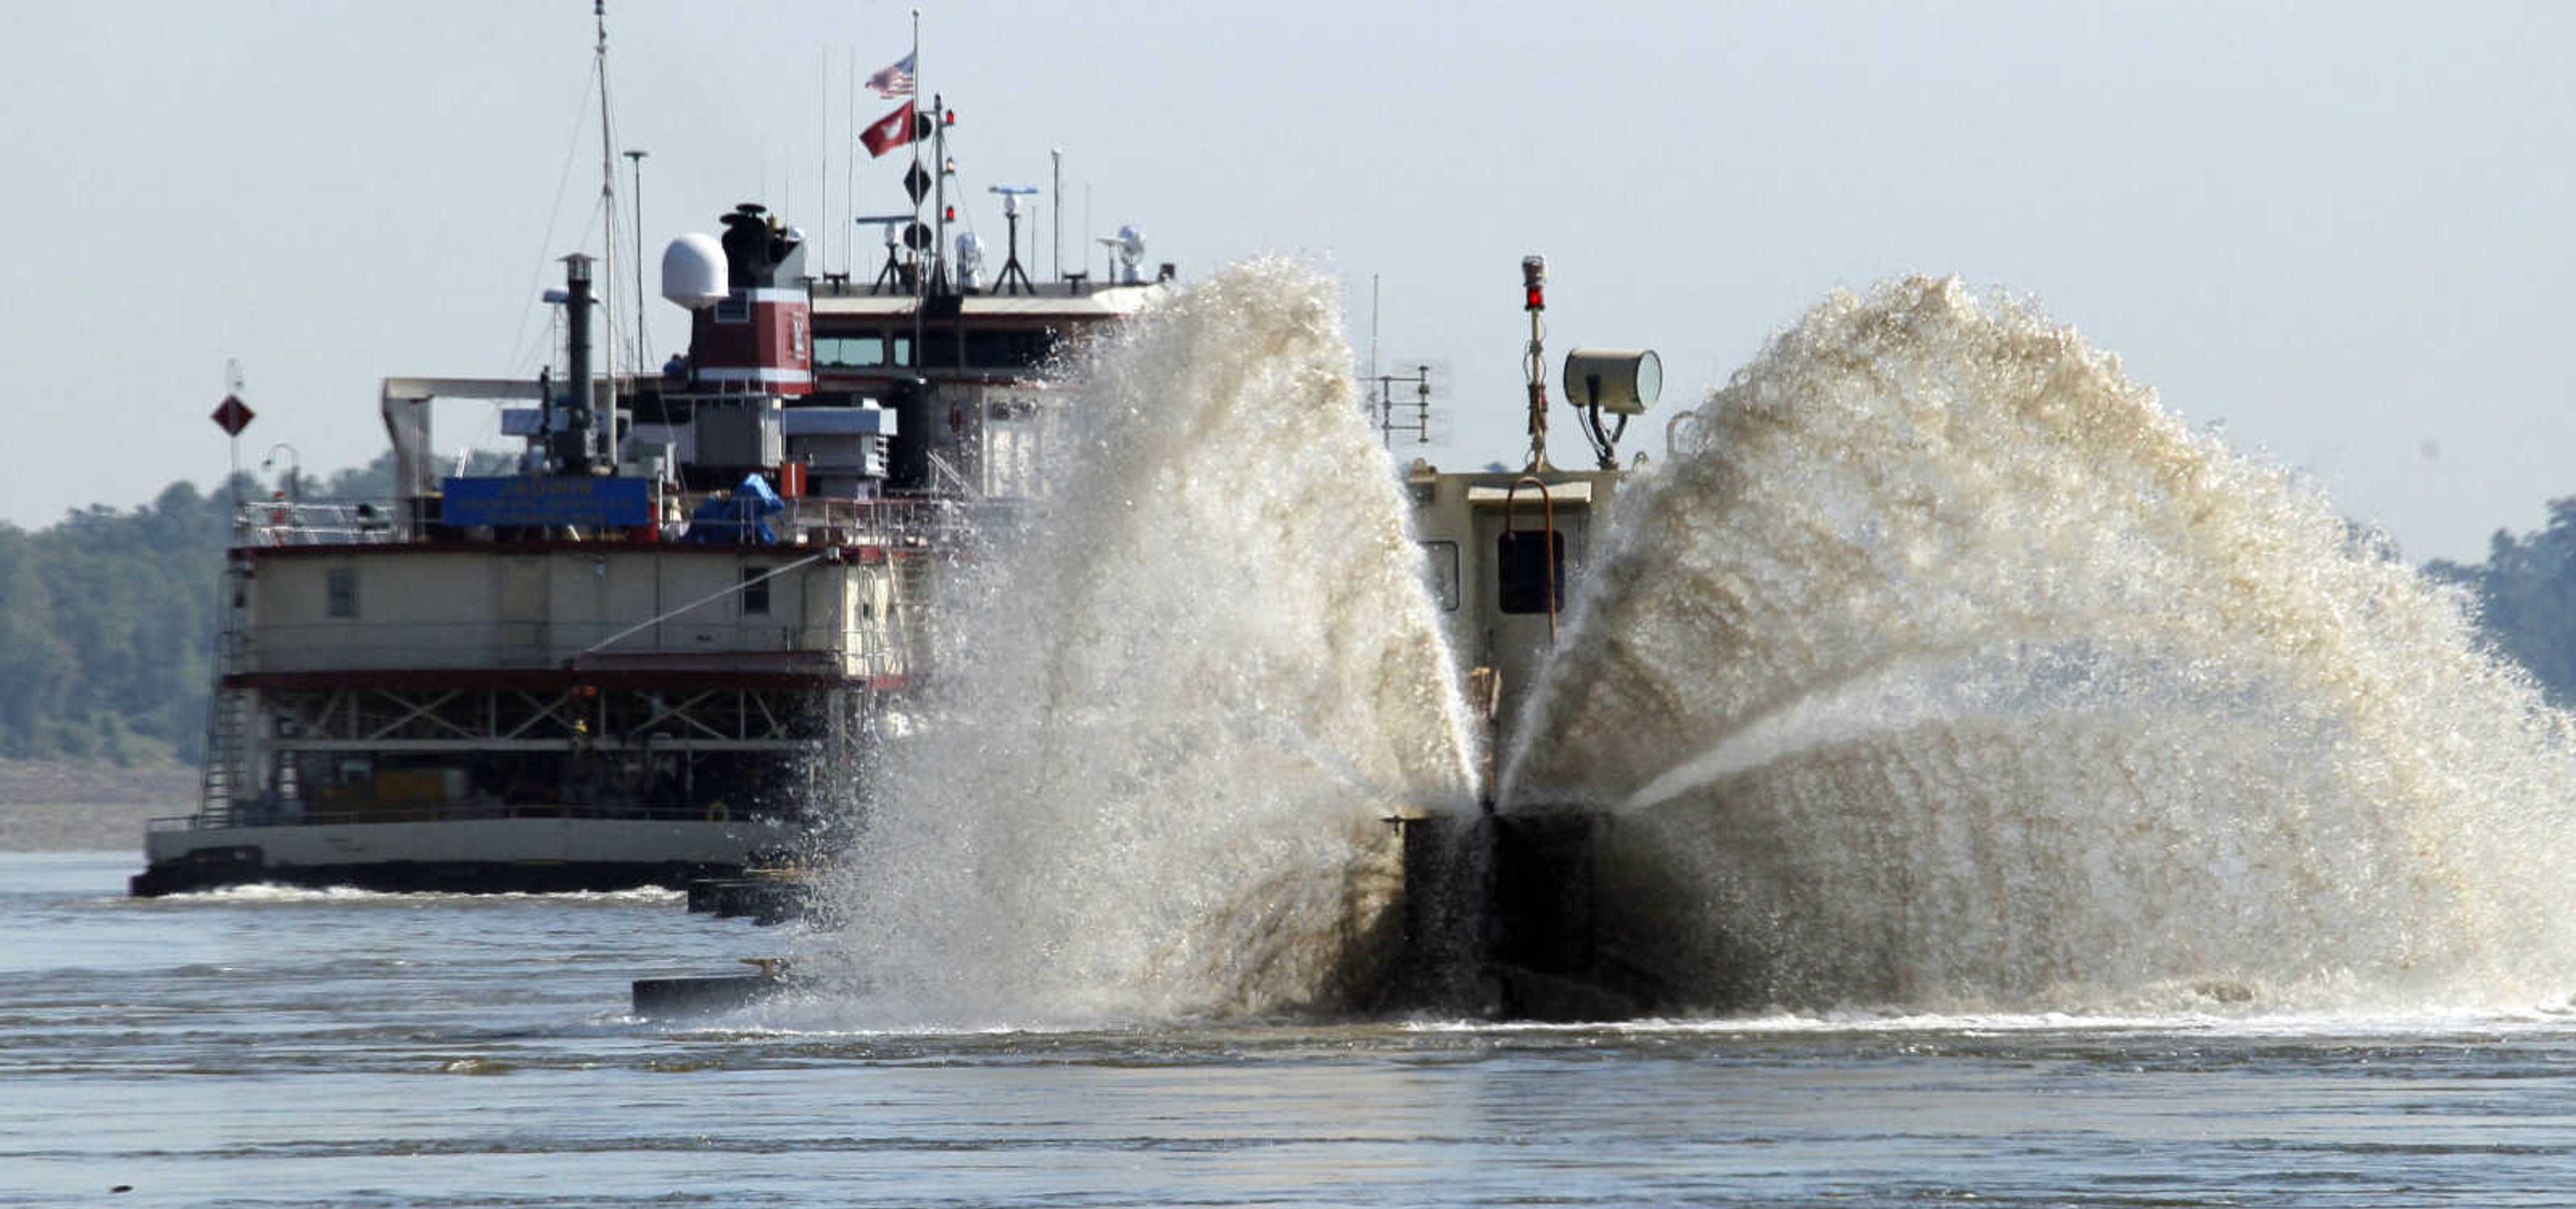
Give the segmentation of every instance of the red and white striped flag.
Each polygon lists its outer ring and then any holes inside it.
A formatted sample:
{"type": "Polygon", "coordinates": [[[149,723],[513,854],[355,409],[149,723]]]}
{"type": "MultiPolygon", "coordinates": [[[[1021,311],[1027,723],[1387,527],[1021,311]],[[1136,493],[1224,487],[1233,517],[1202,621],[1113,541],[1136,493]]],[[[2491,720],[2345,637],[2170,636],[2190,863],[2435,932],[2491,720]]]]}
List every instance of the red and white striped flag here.
{"type": "Polygon", "coordinates": [[[897,62],[879,71],[867,79],[866,84],[884,97],[910,96],[914,94],[916,52],[907,55],[897,62]]]}

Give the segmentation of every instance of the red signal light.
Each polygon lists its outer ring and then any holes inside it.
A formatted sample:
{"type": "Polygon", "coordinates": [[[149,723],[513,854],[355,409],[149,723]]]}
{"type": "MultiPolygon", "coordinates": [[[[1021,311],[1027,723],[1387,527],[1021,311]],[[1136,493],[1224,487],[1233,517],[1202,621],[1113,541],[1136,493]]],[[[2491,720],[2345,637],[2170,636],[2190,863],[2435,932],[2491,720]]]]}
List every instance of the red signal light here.
{"type": "Polygon", "coordinates": [[[1543,310],[1545,305],[1543,287],[1531,286],[1526,290],[1526,309],[1534,311],[1543,310]]]}
{"type": "Polygon", "coordinates": [[[956,208],[952,205],[945,207],[943,221],[952,222],[956,221],[956,208]]]}

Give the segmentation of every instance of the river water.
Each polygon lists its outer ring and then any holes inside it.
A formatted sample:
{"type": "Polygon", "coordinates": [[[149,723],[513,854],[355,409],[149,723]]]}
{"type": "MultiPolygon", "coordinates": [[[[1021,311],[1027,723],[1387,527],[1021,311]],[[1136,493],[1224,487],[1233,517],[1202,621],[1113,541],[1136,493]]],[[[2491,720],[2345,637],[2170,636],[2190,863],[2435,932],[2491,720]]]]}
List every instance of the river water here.
{"type": "Polygon", "coordinates": [[[739,956],[779,951],[791,936],[685,913],[674,893],[479,899],[254,889],[143,902],[120,896],[128,853],[0,855],[0,1204],[377,1205],[1479,1204],[2563,1205],[2576,1172],[2576,1019],[2548,1010],[2384,1017],[2313,1015],[2028,1016],[1766,1015],[1556,1029],[1435,1020],[1158,1021],[1076,1031],[870,1031],[832,1025],[812,1008],[681,1026],[626,1015],[630,978],[723,969],[739,956]]]}
{"type": "Polygon", "coordinates": [[[2560,1205],[2576,1193],[2576,948],[2563,921],[2576,881],[2576,722],[2480,645],[2465,612],[2296,481],[2186,426],[2072,328],[1930,278],[1830,298],[1676,426],[1667,461],[1630,481],[1504,761],[1504,810],[1585,810],[1615,823],[1594,855],[1596,923],[1621,960],[1667,981],[1677,1018],[1558,1028],[1367,1014],[1369,957],[1401,889],[1384,818],[1472,810],[1476,750],[1397,492],[1355,406],[1331,280],[1312,268],[1268,260],[1226,270],[1094,350],[1065,414],[1061,494],[945,590],[932,632],[939,683],[894,718],[855,856],[820,887],[832,926],[771,932],[685,915],[675,894],[466,898],[262,890],[128,901],[129,853],[0,858],[0,1203],[296,1205],[759,1204],[1449,1204],[2560,1205]],[[689,1025],[628,1017],[629,982],[787,953],[828,990],[689,1025]]]}

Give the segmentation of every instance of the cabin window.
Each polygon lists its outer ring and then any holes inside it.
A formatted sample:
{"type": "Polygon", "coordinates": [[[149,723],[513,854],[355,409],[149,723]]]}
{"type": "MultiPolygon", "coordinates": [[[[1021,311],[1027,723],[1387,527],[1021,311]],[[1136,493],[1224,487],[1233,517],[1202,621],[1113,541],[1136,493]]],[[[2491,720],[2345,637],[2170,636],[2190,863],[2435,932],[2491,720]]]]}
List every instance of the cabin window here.
{"type": "Polygon", "coordinates": [[[1053,352],[1054,338],[1050,329],[1029,330],[995,330],[971,331],[966,335],[965,360],[969,366],[978,368],[1027,369],[1040,365],[1053,352]]]}
{"type": "Polygon", "coordinates": [[[1552,594],[1554,610],[1561,612],[1565,606],[1564,579],[1564,536],[1562,532],[1506,531],[1500,535],[1497,548],[1498,598],[1500,611],[1510,614],[1550,613],[1552,594]]]}
{"type": "Polygon", "coordinates": [[[358,616],[358,588],[355,568],[333,568],[326,571],[326,603],[327,615],[334,618],[354,618],[358,616]]]}
{"type": "Polygon", "coordinates": [[[716,322],[732,324],[747,323],[750,318],[750,304],[746,294],[738,290],[717,301],[712,315],[716,322]]]}
{"type": "Polygon", "coordinates": [[[964,360],[967,365],[978,367],[1001,366],[1010,364],[1011,350],[1010,333],[994,331],[976,331],[966,333],[964,343],[964,360]]]}
{"type": "Polygon", "coordinates": [[[909,332],[890,336],[882,331],[865,331],[853,334],[817,336],[814,341],[816,366],[864,369],[907,366],[911,363],[912,341],[909,332]]]}
{"type": "Polygon", "coordinates": [[[1453,541],[1440,540],[1420,542],[1426,559],[1429,586],[1439,607],[1446,611],[1455,611],[1459,606],[1459,544],[1453,541]]]}
{"type": "Polygon", "coordinates": [[[825,366],[863,368],[881,367],[887,364],[886,343],[882,335],[873,332],[859,335],[820,337],[816,339],[816,364],[825,366]]]}
{"type": "Polygon", "coordinates": [[[926,368],[951,369],[959,367],[959,343],[955,330],[930,330],[922,334],[922,365],[926,368]]]}
{"type": "Polygon", "coordinates": [[[771,570],[763,567],[744,567],[741,572],[743,583],[740,592],[742,614],[746,616],[767,616],[770,611],[770,582],[766,577],[771,570]]]}

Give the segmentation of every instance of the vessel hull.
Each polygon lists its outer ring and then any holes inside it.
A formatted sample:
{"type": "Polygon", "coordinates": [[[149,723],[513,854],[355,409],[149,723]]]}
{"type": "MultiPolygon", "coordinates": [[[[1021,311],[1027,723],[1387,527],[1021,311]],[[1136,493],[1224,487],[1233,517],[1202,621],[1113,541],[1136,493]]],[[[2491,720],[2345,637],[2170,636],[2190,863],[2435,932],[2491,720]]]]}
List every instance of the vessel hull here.
{"type": "Polygon", "coordinates": [[[766,820],[510,817],[493,819],[251,826],[204,825],[151,831],[146,840],[147,869],[132,880],[132,893],[145,897],[258,883],[352,887],[384,891],[525,892],[604,891],[659,884],[679,889],[695,878],[735,876],[758,855],[780,852],[794,840],[785,826],[766,820]]]}

